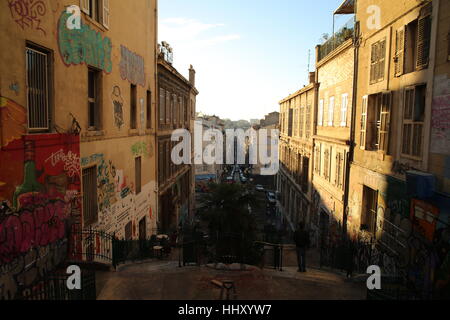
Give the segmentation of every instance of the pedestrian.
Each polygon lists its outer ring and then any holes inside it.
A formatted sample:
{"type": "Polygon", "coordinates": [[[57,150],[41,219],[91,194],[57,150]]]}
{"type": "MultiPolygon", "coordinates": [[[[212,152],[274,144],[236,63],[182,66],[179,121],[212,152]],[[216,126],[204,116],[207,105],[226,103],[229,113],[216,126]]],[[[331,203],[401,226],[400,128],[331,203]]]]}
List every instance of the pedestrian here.
{"type": "Polygon", "coordinates": [[[297,229],[294,234],[294,239],[296,246],[298,266],[298,272],[306,272],[306,252],[310,245],[310,237],[308,231],[305,230],[304,222],[300,222],[297,229]]]}

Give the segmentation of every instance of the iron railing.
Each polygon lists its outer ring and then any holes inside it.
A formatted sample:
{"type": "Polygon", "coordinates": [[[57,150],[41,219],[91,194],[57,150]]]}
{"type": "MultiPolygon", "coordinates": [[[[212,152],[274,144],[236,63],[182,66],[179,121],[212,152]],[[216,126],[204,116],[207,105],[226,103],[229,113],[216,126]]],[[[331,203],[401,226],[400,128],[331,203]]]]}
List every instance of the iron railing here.
{"type": "Polygon", "coordinates": [[[353,16],[346,24],[329,39],[319,47],[319,54],[318,61],[320,61],[330,54],[332,52],[346,41],[353,38],[354,34],[355,20],[353,16]]]}

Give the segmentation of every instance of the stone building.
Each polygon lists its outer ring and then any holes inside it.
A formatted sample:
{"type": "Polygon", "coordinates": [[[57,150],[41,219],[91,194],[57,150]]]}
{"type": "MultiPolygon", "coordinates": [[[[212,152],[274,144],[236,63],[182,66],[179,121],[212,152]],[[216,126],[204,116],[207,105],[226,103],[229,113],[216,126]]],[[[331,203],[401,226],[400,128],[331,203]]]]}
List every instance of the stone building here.
{"type": "Polygon", "coordinates": [[[0,84],[1,106],[0,138],[2,149],[0,165],[0,199],[10,201],[12,207],[19,211],[25,208],[21,201],[27,193],[39,190],[45,198],[60,197],[72,215],[70,219],[81,228],[93,228],[113,233],[120,238],[135,239],[149,236],[156,225],[156,176],[154,151],[156,84],[155,78],[157,9],[156,1],[138,1],[134,6],[118,1],[69,1],[63,0],[26,2],[14,0],[0,2],[1,40],[9,46],[0,53],[0,84]],[[18,167],[31,165],[36,171],[31,178],[18,167]],[[23,180],[34,181],[31,189],[26,187],[16,190],[23,180]]]}
{"type": "Polygon", "coordinates": [[[161,49],[157,66],[159,94],[157,118],[158,130],[157,134],[158,168],[158,229],[162,232],[168,233],[174,231],[192,215],[193,203],[193,164],[186,164],[176,165],[171,158],[172,148],[179,143],[171,140],[173,131],[179,129],[188,130],[193,138],[192,116],[194,114],[190,108],[195,108],[195,100],[197,93],[195,86],[195,71],[191,66],[189,80],[185,79],[172,65],[165,52],[161,49]]]}
{"type": "Polygon", "coordinates": [[[286,98],[280,101],[281,116],[280,137],[279,146],[280,168],[277,177],[277,190],[281,195],[281,210],[291,231],[294,231],[299,222],[303,222],[309,225],[311,221],[310,210],[312,202],[312,168],[311,161],[313,154],[314,114],[314,110],[317,86],[315,80],[315,73],[310,73],[310,83],[305,87],[286,98]]]}
{"type": "MultiPolygon", "coordinates": [[[[413,222],[426,225],[425,231],[431,238],[439,223],[432,219],[448,220],[448,192],[445,175],[445,118],[436,115],[449,106],[445,99],[448,83],[441,82],[448,67],[448,42],[444,41],[448,28],[448,11],[439,9],[446,6],[446,1],[429,1],[420,3],[411,0],[390,8],[381,16],[380,28],[372,31],[365,22],[368,18],[365,8],[373,3],[369,1],[359,1],[357,15],[360,27],[359,39],[364,39],[357,48],[358,71],[357,77],[358,91],[355,114],[355,150],[351,171],[348,225],[349,233],[353,236],[360,232],[370,237],[376,238],[383,247],[393,253],[398,254],[405,248],[406,236],[410,232],[413,222]],[[420,210],[429,213],[430,222],[412,219],[411,213],[420,210]],[[440,194],[435,192],[447,192],[447,196],[440,194]],[[435,76],[435,69],[440,73],[435,76]]],[[[390,4],[386,1],[378,1],[381,8],[390,4]]]]}
{"type": "MultiPolygon", "coordinates": [[[[345,202],[346,174],[348,167],[348,155],[350,150],[351,124],[351,107],[353,100],[354,60],[353,38],[354,16],[352,16],[348,23],[325,43],[316,47],[316,79],[318,87],[316,106],[316,116],[314,130],[314,154],[312,182],[313,186],[313,195],[312,222],[319,231],[320,243],[325,244],[333,238],[340,237],[345,223],[344,219],[346,206],[345,202]]],[[[339,8],[335,13],[340,13],[339,8]]]]}

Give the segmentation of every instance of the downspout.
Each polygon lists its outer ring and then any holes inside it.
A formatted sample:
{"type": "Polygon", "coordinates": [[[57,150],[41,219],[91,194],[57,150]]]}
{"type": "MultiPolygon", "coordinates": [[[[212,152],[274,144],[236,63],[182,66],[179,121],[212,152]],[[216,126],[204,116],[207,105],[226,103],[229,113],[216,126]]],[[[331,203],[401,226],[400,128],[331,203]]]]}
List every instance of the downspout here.
{"type": "MultiPolygon", "coordinates": [[[[343,228],[343,239],[346,240],[348,236],[347,230],[348,214],[350,209],[349,206],[349,186],[351,170],[351,166],[354,160],[355,138],[356,119],[357,99],[358,90],[357,89],[358,79],[359,51],[360,29],[359,21],[356,21],[354,30],[354,73],[353,77],[352,110],[350,132],[349,148],[349,152],[347,156],[347,160],[345,177],[344,200],[343,228]]],[[[356,20],[357,4],[357,0],[355,0],[355,20],[356,20]]]]}

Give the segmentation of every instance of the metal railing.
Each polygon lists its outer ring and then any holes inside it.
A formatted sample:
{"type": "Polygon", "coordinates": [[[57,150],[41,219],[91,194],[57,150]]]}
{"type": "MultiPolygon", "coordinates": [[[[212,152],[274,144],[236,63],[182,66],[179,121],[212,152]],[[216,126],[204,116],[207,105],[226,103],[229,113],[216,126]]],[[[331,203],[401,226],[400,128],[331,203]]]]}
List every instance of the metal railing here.
{"type": "Polygon", "coordinates": [[[346,41],[354,37],[355,20],[353,16],[346,24],[329,39],[321,45],[319,47],[319,54],[318,61],[320,61],[330,54],[332,52],[346,41]]]}

